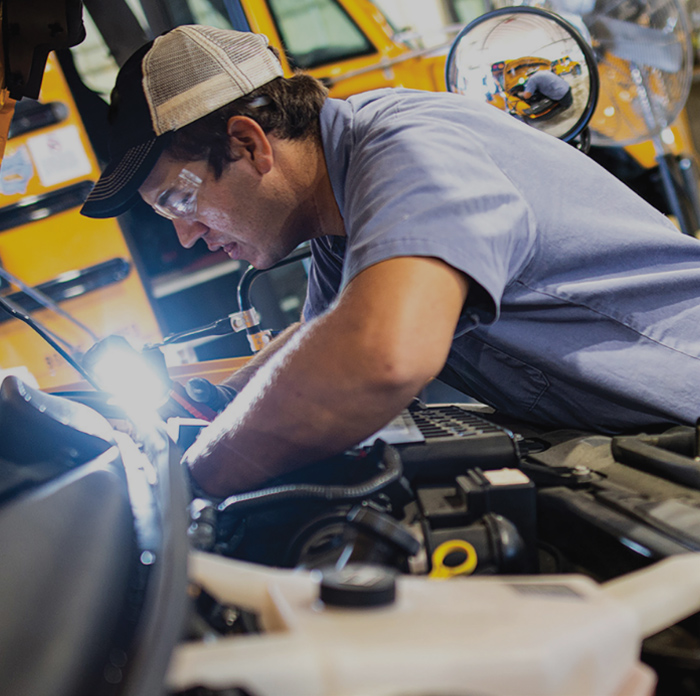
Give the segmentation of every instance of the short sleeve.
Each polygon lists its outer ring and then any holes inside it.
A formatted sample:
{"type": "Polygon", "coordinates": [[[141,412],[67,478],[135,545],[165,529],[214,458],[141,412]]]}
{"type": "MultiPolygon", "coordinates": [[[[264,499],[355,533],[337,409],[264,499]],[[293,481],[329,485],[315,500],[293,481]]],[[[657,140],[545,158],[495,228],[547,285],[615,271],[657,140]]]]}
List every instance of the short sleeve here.
{"type": "Polygon", "coordinates": [[[345,182],[345,221],[348,240],[343,285],[367,267],[392,257],[407,256],[429,256],[438,258],[463,272],[479,285],[483,292],[470,293],[467,309],[472,302],[481,323],[490,323],[498,317],[500,303],[505,287],[526,263],[532,251],[534,231],[530,210],[519,191],[489,156],[488,148],[461,123],[458,127],[435,109],[418,104],[417,113],[396,106],[392,114],[383,113],[379,119],[368,113],[367,126],[356,128],[356,139],[345,182]]]}

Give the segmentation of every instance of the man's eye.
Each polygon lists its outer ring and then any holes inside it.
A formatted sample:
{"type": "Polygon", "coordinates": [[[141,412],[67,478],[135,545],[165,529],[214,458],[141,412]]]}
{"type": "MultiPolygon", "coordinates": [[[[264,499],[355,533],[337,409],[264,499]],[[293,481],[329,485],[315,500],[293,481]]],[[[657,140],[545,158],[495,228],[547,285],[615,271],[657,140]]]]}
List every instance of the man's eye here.
{"type": "Polygon", "coordinates": [[[174,209],[181,212],[187,212],[191,205],[193,199],[193,195],[191,192],[181,193],[176,196],[172,196],[168,202],[170,208],[174,209]]]}
{"type": "Polygon", "coordinates": [[[159,206],[164,207],[169,204],[172,192],[170,190],[166,190],[159,195],[156,202],[159,206]]]}

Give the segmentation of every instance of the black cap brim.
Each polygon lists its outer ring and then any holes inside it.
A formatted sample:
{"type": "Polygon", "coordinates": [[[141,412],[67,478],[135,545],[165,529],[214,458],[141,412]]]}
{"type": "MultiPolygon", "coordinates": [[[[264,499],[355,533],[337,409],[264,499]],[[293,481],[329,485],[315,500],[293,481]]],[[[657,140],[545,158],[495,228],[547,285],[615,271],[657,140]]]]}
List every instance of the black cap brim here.
{"type": "Polygon", "coordinates": [[[119,215],[131,208],[138,199],[138,190],[150,173],[173,135],[169,133],[128,149],[122,157],[109,163],[88,196],[80,211],[83,215],[93,218],[107,218],[119,215]]]}

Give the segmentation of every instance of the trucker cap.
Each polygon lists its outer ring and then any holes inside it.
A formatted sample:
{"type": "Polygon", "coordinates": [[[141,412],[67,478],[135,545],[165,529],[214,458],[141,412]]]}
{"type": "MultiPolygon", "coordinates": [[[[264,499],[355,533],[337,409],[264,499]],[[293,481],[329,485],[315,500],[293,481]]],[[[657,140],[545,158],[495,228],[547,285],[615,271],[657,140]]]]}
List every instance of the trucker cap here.
{"type": "Polygon", "coordinates": [[[137,199],[139,189],[176,131],[284,74],[264,35],[195,25],[187,25],[175,28],[145,45],[132,55],[120,70],[111,96],[109,141],[110,160],[82,207],[81,214],[95,218],[113,217],[128,210],[137,199]]]}

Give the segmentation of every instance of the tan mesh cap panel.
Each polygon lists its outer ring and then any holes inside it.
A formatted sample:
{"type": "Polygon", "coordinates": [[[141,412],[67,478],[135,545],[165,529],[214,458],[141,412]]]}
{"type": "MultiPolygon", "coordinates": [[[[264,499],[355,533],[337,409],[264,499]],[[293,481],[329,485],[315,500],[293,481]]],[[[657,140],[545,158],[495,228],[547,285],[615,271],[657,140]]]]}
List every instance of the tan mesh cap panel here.
{"type": "Polygon", "coordinates": [[[143,59],[143,86],[156,134],[160,135],[187,125],[283,74],[281,66],[267,46],[267,37],[254,33],[221,30],[209,27],[191,25],[179,27],[156,39],[153,46],[143,59]]]}

